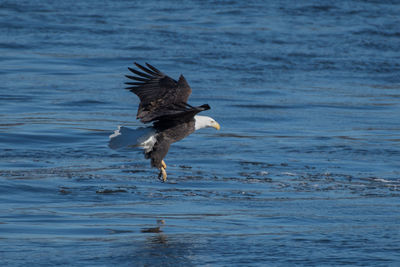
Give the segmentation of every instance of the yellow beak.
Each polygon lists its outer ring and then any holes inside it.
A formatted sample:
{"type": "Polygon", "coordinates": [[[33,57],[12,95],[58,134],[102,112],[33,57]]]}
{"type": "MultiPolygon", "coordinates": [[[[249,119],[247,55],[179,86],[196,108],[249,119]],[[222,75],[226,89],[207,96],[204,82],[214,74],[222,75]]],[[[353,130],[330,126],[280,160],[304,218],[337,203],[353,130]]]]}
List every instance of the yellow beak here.
{"type": "Polygon", "coordinates": [[[220,126],[218,122],[216,122],[212,124],[211,127],[216,128],[214,129],[220,130],[220,126]]]}

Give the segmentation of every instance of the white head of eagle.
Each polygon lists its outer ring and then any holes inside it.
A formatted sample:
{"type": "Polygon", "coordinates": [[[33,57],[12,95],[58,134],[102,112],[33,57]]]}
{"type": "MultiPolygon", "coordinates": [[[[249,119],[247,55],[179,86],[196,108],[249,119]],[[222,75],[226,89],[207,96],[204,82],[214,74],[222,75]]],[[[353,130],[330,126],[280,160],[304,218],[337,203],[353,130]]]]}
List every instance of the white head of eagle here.
{"type": "Polygon", "coordinates": [[[195,123],[195,130],[198,130],[203,128],[210,127],[220,130],[220,126],[218,122],[217,122],[212,118],[208,116],[206,116],[196,115],[195,117],[194,115],[195,123]]]}

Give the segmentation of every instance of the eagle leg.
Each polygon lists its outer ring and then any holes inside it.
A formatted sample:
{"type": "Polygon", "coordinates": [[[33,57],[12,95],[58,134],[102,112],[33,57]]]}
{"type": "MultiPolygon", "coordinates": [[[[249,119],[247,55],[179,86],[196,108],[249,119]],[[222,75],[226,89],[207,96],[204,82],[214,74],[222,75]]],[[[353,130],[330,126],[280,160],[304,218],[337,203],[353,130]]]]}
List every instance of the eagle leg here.
{"type": "Polygon", "coordinates": [[[158,177],[161,181],[161,177],[162,177],[162,181],[165,182],[166,182],[167,178],[167,174],[164,167],[161,167],[160,169],[160,173],[159,173],[158,177]]]}
{"type": "Polygon", "coordinates": [[[165,163],[163,159],[161,162],[163,168],[166,169],[167,167],[166,163],[165,163]]]}

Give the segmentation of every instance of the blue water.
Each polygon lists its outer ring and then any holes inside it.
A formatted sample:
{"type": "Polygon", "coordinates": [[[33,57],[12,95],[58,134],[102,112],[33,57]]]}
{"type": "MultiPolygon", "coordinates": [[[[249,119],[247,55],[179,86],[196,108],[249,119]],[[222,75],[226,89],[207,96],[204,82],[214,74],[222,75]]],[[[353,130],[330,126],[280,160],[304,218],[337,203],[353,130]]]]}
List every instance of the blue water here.
{"type": "Polygon", "coordinates": [[[308,1],[302,3],[282,1],[91,1],[67,2],[57,1],[0,1],[0,266],[266,266],[339,266],[397,266],[400,262],[400,4],[396,1],[308,1]],[[174,78],[183,73],[193,89],[191,105],[209,104],[213,108],[205,113],[221,123],[221,131],[204,129],[173,145],[166,159],[169,174],[167,183],[159,183],[156,172],[138,151],[114,152],[107,147],[108,136],[120,125],[139,127],[140,123],[135,120],[138,98],[124,89],[124,75],[134,61],[150,63],[174,78]]]}

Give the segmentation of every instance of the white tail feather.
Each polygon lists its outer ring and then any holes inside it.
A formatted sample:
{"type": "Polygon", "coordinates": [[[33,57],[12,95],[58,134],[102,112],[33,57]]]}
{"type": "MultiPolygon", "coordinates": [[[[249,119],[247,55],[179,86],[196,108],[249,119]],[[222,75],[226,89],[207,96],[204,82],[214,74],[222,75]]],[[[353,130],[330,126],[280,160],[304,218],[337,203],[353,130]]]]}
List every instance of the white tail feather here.
{"type": "Polygon", "coordinates": [[[135,129],[131,129],[123,126],[118,126],[118,128],[110,137],[109,143],[109,147],[113,149],[117,149],[129,147],[140,147],[144,148],[147,152],[151,150],[153,146],[156,141],[155,135],[156,135],[154,128],[150,127],[143,127],[135,129]]]}

